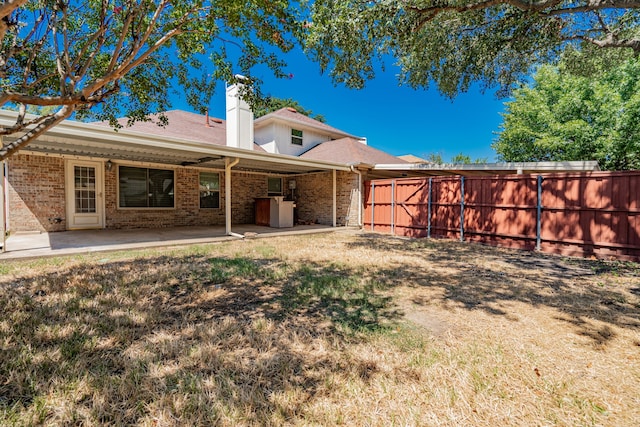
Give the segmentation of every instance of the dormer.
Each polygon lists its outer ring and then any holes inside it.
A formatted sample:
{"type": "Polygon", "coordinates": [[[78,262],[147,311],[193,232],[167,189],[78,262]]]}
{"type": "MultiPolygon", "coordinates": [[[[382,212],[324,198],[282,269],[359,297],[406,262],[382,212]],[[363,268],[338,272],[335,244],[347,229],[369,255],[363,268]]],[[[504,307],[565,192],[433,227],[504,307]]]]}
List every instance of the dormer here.
{"type": "Polygon", "coordinates": [[[323,142],[346,137],[358,138],[347,133],[299,113],[294,108],[288,107],[273,112],[261,117],[254,121],[254,141],[267,152],[297,156],[305,152],[323,142]]]}

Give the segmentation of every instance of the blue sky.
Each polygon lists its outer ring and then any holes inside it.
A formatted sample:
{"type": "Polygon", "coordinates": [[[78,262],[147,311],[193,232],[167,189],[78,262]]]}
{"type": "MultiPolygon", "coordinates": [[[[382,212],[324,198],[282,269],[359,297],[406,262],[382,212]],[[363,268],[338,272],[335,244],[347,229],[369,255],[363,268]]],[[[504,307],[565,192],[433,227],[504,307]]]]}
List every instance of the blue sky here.
{"type": "MultiPolygon", "coordinates": [[[[395,155],[412,154],[423,157],[430,153],[439,153],[446,162],[453,156],[461,152],[474,158],[486,158],[490,161],[495,161],[496,154],[490,147],[502,121],[500,114],[504,109],[503,100],[497,100],[492,90],[482,94],[478,89],[460,95],[452,101],[440,95],[436,89],[418,90],[399,86],[393,68],[387,64],[387,72],[377,72],[376,79],[368,82],[364,89],[354,90],[332,84],[330,76],[320,74],[319,66],[306,59],[300,51],[288,55],[286,72],[294,75],[291,79],[276,79],[267,72],[258,76],[264,80],[262,91],[274,97],[295,99],[305,108],[324,116],[330,125],[355,135],[366,137],[369,145],[395,155]]],[[[210,114],[224,119],[225,109],[223,84],[210,103],[210,114]]],[[[174,107],[187,110],[191,110],[186,104],[176,100],[174,107]]]]}

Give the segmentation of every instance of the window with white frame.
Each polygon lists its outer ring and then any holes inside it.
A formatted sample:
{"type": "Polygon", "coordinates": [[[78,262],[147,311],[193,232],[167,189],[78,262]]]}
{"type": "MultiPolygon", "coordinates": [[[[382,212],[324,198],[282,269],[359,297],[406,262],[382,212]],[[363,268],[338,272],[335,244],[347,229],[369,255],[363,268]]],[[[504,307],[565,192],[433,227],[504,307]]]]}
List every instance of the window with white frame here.
{"type": "Polygon", "coordinates": [[[303,130],[291,129],[291,142],[293,145],[297,145],[302,146],[303,144],[303,130]]]}
{"type": "Polygon", "coordinates": [[[199,180],[199,188],[200,208],[209,209],[216,209],[220,207],[220,177],[219,173],[215,173],[201,172],[199,180]]]}
{"type": "Polygon", "coordinates": [[[119,166],[119,178],[118,187],[119,197],[119,207],[124,208],[174,208],[174,170],[155,169],[124,166],[119,166]]]}
{"type": "Polygon", "coordinates": [[[279,196],[283,195],[282,184],[282,178],[276,177],[268,177],[268,196],[279,196]]]}

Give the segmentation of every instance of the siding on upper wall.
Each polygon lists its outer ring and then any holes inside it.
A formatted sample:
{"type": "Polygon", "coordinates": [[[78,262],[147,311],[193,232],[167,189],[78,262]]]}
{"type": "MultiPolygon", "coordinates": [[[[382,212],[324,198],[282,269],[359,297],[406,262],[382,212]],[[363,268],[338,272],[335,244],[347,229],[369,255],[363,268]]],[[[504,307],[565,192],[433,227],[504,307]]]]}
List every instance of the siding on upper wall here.
{"type": "Polygon", "coordinates": [[[273,123],[263,127],[259,129],[254,129],[254,138],[255,142],[269,153],[274,153],[276,149],[270,145],[275,144],[275,126],[273,123]]]}
{"type": "Polygon", "coordinates": [[[295,156],[299,155],[320,143],[330,140],[330,137],[325,134],[306,129],[301,126],[292,125],[281,123],[274,123],[255,131],[255,140],[260,146],[268,152],[295,156]],[[303,145],[299,146],[291,143],[291,129],[303,130],[303,145]]]}

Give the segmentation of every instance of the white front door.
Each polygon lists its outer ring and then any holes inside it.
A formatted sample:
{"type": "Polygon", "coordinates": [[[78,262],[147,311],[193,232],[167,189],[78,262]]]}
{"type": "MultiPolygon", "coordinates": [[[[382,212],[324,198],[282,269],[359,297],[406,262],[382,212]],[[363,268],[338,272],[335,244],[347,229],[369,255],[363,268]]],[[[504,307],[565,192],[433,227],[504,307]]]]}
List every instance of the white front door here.
{"type": "Polygon", "coordinates": [[[69,229],[91,229],[104,227],[103,176],[104,165],[100,162],[88,161],[71,161],[67,161],[66,174],[67,227],[69,229]]]}

